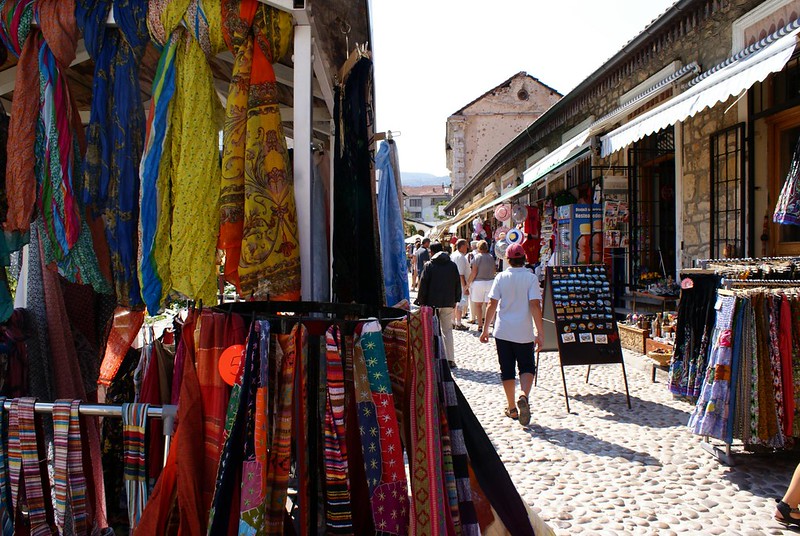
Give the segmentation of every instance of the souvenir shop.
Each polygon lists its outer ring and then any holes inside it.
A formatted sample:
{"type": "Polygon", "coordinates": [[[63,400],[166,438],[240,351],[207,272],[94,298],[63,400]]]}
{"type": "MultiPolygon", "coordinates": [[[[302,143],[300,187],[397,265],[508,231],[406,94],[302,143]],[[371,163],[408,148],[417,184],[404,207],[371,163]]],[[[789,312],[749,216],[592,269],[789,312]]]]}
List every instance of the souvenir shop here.
{"type": "Polygon", "coordinates": [[[14,78],[9,112],[0,114],[0,218],[3,222],[0,302],[0,530],[3,536],[14,534],[552,534],[521,498],[486,434],[450,374],[435,317],[428,307],[410,313],[396,145],[375,131],[368,3],[335,2],[317,11],[298,0],[141,0],[126,2],[75,0],[11,0],[0,3],[0,75],[14,78]]]}

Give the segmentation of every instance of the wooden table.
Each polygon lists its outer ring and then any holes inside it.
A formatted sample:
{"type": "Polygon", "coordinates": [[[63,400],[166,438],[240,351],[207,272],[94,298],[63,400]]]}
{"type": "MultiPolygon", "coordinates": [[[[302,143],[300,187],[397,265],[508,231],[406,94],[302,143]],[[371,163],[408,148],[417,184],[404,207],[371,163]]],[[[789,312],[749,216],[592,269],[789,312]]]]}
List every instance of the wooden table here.
{"type": "Polygon", "coordinates": [[[637,301],[644,304],[660,306],[662,311],[672,310],[677,304],[679,297],[677,296],[665,296],[653,294],[648,292],[632,291],[631,294],[633,299],[632,308],[633,312],[637,312],[636,306],[637,301]]]}

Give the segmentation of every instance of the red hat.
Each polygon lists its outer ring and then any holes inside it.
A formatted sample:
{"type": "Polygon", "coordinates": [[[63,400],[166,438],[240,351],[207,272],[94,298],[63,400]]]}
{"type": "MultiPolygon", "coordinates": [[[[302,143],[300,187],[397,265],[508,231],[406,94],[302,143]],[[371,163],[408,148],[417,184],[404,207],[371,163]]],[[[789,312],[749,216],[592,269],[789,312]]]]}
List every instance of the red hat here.
{"type": "Polygon", "coordinates": [[[505,254],[508,259],[517,258],[524,258],[526,255],[524,249],[521,244],[515,243],[511,243],[507,248],[505,254]]]}

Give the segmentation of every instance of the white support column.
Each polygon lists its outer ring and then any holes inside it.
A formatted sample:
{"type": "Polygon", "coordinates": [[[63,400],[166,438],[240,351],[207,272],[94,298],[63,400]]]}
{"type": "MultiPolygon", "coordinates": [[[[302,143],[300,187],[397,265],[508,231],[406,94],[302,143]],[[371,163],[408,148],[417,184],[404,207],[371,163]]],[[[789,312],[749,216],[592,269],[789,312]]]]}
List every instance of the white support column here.
{"type": "Polygon", "coordinates": [[[312,141],[313,118],[312,113],[312,40],[311,25],[297,24],[294,30],[294,115],[293,123],[294,133],[294,184],[298,223],[298,237],[300,249],[302,300],[309,301],[314,300],[312,284],[314,275],[312,272],[311,229],[312,141]]]}
{"type": "Polygon", "coordinates": [[[683,160],[683,143],[684,137],[683,122],[678,122],[674,124],[675,164],[675,215],[676,231],[675,248],[676,254],[675,259],[676,269],[673,275],[676,281],[680,281],[680,273],[683,266],[684,257],[683,248],[685,223],[684,218],[685,211],[684,207],[683,160]]]}

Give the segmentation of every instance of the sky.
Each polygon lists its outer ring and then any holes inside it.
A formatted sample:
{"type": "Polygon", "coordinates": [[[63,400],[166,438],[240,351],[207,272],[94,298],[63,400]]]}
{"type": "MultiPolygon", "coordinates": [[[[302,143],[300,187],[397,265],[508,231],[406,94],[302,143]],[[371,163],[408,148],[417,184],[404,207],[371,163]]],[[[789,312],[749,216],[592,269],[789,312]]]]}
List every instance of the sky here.
{"type": "Polygon", "coordinates": [[[380,133],[389,130],[401,133],[397,140],[401,172],[428,173],[438,176],[450,175],[446,166],[445,139],[447,117],[520,71],[524,71],[565,95],[603,64],[673,4],[673,0],[500,0],[490,2],[471,0],[372,0],[372,24],[375,82],[376,128],[380,133]]]}

